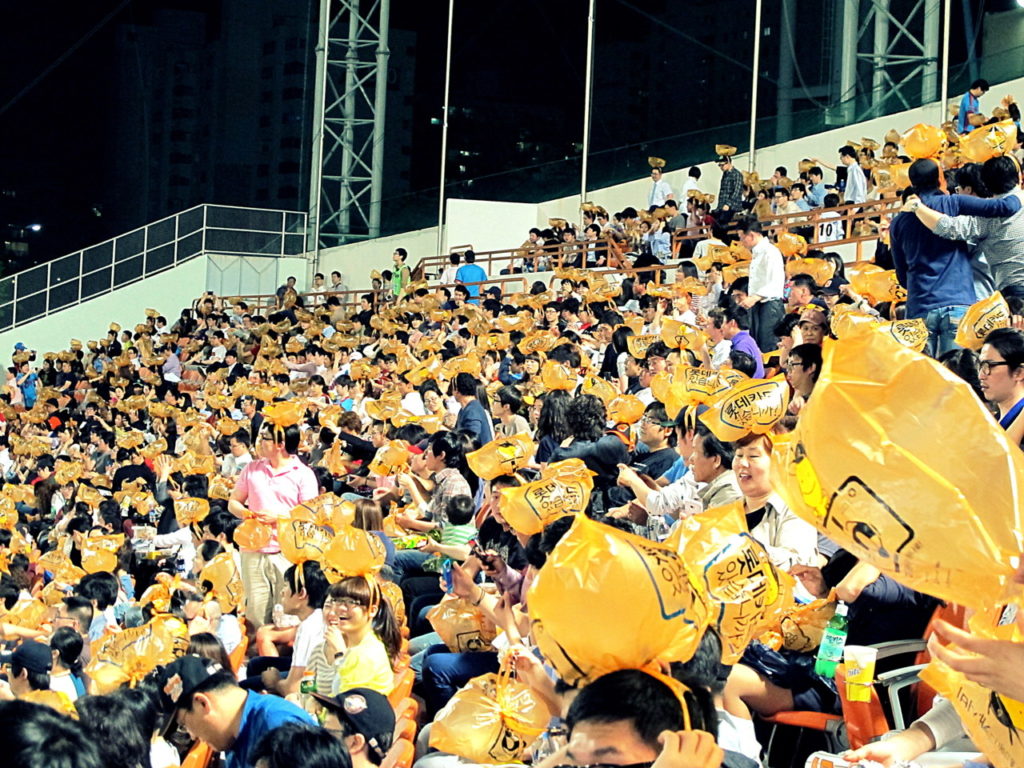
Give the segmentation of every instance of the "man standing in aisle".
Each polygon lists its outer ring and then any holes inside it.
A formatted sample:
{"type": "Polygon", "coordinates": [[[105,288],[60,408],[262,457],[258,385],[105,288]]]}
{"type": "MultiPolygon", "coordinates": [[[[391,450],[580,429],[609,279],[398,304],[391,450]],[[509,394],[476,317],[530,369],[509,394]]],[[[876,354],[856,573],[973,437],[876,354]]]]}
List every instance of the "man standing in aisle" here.
{"type": "Polygon", "coordinates": [[[256,629],[271,621],[274,602],[285,584],[284,574],[290,564],[282,555],[277,533],[277,521],[287,516],[294,507],[318,496],[318,487],[315,475],[297,456],[300,439],[299,427],[295,425],[280,427],[267,422],[260,436],[258,453],[262,457],[248,464],[239,476],[228,504],[228,510],[238,518],[252,518],[269,528],[269,539],[262,548],[241,552],[242,576],[246,599],[246,616],[256,629]]]}
{"type": "Polygon", "coordinates": [[[648,207],[660,207],[664,205],[665,201],[672,198],[672,191],[667,181],[663,179],[663,167],[653,167],[651,172],[652,186],[649,194],[648,207]]]}
{"type": "Polygon", "coordinates": [[[723,174],[720,183],[719,192],[717,197],[719,208],[716,214],[725,214],[714,216],[722,224],[727,223],[736,213],[742,210],[743,194],[743,174],[733,166],[732,157],[724,155],[719,157],[717,163],[723,174]]]}
{"type": "Polygon", "coordinates": [[[839,149],[840,162],[847,168],[847,178],[844,199],[845,203],[854,203],[861,204],[867,201],[867,179],[859,164],[856,150],[852,147],[847,145],[839,149]]]}
{"type": "Polygon", "coordinates": [[[785,282],[784,259],[779,249],[764,236],[761,224],[754,215],[745,219],[741,226],[741,243],[751,251],[753,257],[750,265],[748,295],[741,301],[741,306],[750,310],[750,332],[761,351],[776,350],[778,343],[773,331],[784,315],[783,295],[785,282]]]}
{"type": "Polygon", "coordinates": [[[969,89],[962,97],[957,115],[957,133],[966,134],[973,130],[976,126],[972,125],[970,119],[971,115],[980,114],[980,96],[986,93],[989,89],[989,83],[983,79],[977,79],[971,85],[969,89]]]}

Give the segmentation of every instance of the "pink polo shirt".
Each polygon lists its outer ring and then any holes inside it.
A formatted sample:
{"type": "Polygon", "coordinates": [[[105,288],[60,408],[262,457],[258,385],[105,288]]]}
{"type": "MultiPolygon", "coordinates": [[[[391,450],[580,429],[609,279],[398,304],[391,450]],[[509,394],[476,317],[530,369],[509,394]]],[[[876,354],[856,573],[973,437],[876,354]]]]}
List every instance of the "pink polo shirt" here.
{"type": "MultiPolygon", "coordinates": [[[[236,482],[235,490],[240,493],[247,508],[253,511],[263,510],[284,518],[295,506],[318,496],[318,486],[313,470],[293,457],[287,464],[276,470],[266,459],[254,460],[243,469],[236,482]]],[[[269,554],[280,552],[280,547],[275,526],[269,545],[258,551],[269,554]]]]}

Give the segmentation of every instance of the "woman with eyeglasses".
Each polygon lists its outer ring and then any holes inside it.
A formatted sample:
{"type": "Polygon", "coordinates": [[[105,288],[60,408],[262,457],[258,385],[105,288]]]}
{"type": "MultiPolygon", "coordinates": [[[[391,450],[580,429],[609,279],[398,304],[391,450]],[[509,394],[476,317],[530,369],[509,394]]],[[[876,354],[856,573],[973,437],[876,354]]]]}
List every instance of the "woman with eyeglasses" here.
{"type": "Polygon", "coordinates": [[[331,695],[353,688],[370,688],[386,696],[392,691],[394,680],[393,661],[399,654],[401,639],[396,619],[391,607],[377,586],[360,575],[343,579],[330,587],[324,609],[326,629],[322,648],[324,659],[314,659],[318,692],[331,695]]]}

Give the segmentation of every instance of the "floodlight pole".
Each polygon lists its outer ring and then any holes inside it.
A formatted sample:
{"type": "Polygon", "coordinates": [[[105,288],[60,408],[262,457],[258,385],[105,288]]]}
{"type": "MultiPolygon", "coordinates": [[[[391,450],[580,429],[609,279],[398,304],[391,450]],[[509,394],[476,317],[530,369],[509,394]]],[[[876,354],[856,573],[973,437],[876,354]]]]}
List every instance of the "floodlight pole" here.
{"type": "Polygon", "coordinates": [[[582,149],[581,182],[580,205],[585,204],[587,196],[588,162],[590,144],[591,122],[591,108],[593,81],[594,43],[596,16],[596,0],[589,0],[585,84],[584,117],[582,149]]]}
{"type": "Polygon", "coordinates": [[[943,46],[942,63],[941,86],[939,106],[940,113],[937,124],[941,125],[947,118],[948,81],[949,79],[949,55],[951,0],[944,0],[943,17],[943,46]]]}
{"type": "Polygon", "coordinates": [[[449,105],[451,70],[451,58],[453,38],[453,26],[454,0],[449,0],[445,70],[445,80],[443,104],[439,196],[437,247],[437,251],[439,255],[443,253],[444,235],[445,205],[446,199],[445,192],[449,105]]]}
{"type": "Polygon", "coordinates": [[[756,0],[755,12],[753,66],[751,97],[750,131],[749,140],[749,171],[753,172],[755,167],[755,158],[756,152],[755,148],[759,69],[762,4],[762,0],[756,0]]]}

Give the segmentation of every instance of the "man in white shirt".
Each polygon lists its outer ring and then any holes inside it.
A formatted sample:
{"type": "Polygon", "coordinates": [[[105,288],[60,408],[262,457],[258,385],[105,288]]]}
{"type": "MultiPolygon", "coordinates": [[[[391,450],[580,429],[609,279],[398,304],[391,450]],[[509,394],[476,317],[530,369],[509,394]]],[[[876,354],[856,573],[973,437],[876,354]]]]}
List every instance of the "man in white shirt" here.
{"type": "Polygon", "coordinates": [[[230,437],[230,452],[222,459],[221,474],[226,477],[233,477],[238,475],[246,465],[253,461],[249,448],[251,442],[248,430],[240,429],[230,437]]]}
{"type": "Polygon", "coordinates": [[[849,146],[844,146],[839,149],[840,162],[847,168],[847,179],[844,198],[846,203],[865,203],[867,198],[867,179],[859,164],[856,150],[849,146]]]}
{"type": "Polygon", "coordinates": [[[672,198],[672,191],[670,186],[663,178],[663,173],[662,168],[653,168],[651,173],[652,185],[649,195],[648,202],[648,207],[658,207],[663,206],[666,200],[672,198]]]}
{"type": "Polygon", "coordinates": [[[317,561],[308,561],[298,565],[292,565],[284,574],[285,584],[280,599],[285,613],[300,618],[293,645],[291,658],[273,657],[259,657],[252,659],[248,666],[249,677],[242,683],[242,687],[251,690],[263,690],[283,696],[297,694],[314,650],[324,642],[325,630],[323,606],[328,594],[329,584],[317,561]]]}
{"type": "Polygon", "coordinates": [[[415,416],[426,416],[426,409],[421,394],[407,378],[405,374],[400,374],[396,381],[396,386],[398,391],[402,396],[401,404],[402,410],[406,411],[415,416]]]}
{"type": "Polygon", "coordinates": [[[689,199],[691,191],[697,192],[701,191],[698,184],[702,174],[700,168],[696,166],[692,166],[688,172],[687,178],[682,188],[679,199],[683,201],[689,199]]]}
{"type": "Polygon", "coordinates": [[[748,217],[741,225],[741,243],[751,251],[753,257],[750,265],[748,295],[740,302],[741,306],[750,310],[751,320],[750,332],[759,348],[766,351],[776,349],[778,343],[773,330],[785,314],[783,299],[785,280],[784,260],[780,250],[763,235],[761,223],[754,217],[748,217]]]}

